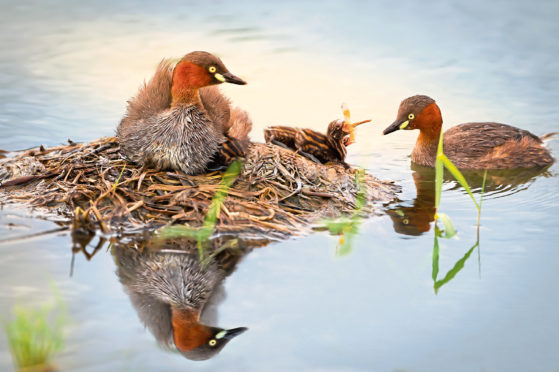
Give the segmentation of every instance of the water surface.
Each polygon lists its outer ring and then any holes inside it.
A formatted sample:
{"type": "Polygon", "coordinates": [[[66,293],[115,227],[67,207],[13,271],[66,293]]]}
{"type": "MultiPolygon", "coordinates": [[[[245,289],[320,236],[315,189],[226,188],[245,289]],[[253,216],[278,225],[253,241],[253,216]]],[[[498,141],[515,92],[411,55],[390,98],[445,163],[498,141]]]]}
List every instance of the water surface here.
{"type": "MultiPolygon", "coordinates": [[[[400,100],[419,92],[434,97],[441,107],[446,126],[464,122],[489,120],[513,124],[539,134],[559,130],[559,3],[552,1],[441,2],[433,3],[378,1],[283,2],[269,6],[258,2],[98,2],[90,4],[55,1],[3,2],[0,20],[0,149],[15,150],[39,145],[54,146],[67,140],[86,141],[113,134],[129,98],[164,56],[178,58],[190,50],[207,50],[219,54],[231,71],[250,82],[245,86],[223,86],[223,90],[254,118],[253,140],[263,140],[262,127],[273,124],[291,124],[323,130],[330,121],[341,116],[340,103],[347,102],[356,120],[372,118],[374,123],[359,127],[357,141],[349,150],[349,160],[379,177],[396,181],[404,189],[387,214],[369,219],[362,226],[349,255],[336,255],[337,238],[320,233],[255,249],[242,258],[233,273],[226,278],[217,310],[219,327],[247,326],[250,330],[233,341],[216,357],[205,362],[194,362],[162,349],[142,324],[117,276],[115,260],[105,244],[90,258],[78,251],[74,256],[68,231],[2,243],[0,317],[8,317],[13,304],[38,305],[50,296],[49,281],[56,282],[68,304],[71,318],[66,349],[55,361],[61,370],[84,371],[164,370],[313,371],[558,371],[559,363],[557,351],[559,274],[556,269],[559,213],[557,165],[540,174],[494,176],[483,205],[479,247],[468,257],[462,270],[435,294],[432,276],[433,231],[428,196],[432,189],[429,170],[411,168],[409,157],[417,132],[398,132],[385,137],[380,133],[395,117],[400,100]]],[[[457,239],[441,240],[439,280],[465,255],[476,240],[476,211],[468,196],[449,179],[445,185],[441,209],[451,216],[458,231],[457,239]]],[[[6,205],[0,212],[1,240],[58,228],[54,223],[30,217],[28,210],[6,205]]],[[[0,370],[13,369],[4,334],[0,338],[0,370]]],[[[555,155],[559,154],[558,140],[548,143],[555,155]]],[[[95,237],[86,249],[91,253],[100,242],[95,237]]]]}

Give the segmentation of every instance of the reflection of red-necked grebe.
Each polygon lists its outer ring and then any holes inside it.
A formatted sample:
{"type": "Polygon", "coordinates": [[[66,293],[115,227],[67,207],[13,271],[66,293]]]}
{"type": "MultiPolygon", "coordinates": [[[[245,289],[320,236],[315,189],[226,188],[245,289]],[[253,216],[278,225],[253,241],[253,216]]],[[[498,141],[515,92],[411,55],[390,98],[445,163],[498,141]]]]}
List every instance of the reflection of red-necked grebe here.
{"type": "MultiPolygon", "coordinates": [[[[141,320],[161,345],[171,348],[175,346],[186,358],[194,360],[203,360],[213,357],[233,338],[247,330],[243,327],[226,329],[201,324],[200,317],[208,302],[231,268],[226,267],[215,259],[201,264],[195,242],[185,241],[177,242],[171,241],[165,243],[161,250],[144,249],[143,252],[125,245],[116,245],[113,250],[118,265],[117,273],[141,320]]],[[[233,257],[228,264],[234,265],[239,258],[233,257]]]]}

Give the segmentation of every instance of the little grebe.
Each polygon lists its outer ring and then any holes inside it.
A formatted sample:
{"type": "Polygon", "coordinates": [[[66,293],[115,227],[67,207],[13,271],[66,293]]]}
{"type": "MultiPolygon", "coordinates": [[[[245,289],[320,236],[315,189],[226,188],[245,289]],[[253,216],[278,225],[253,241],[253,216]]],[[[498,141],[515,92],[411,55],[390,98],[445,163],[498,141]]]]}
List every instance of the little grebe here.
{"type": "MultiPolygon", "coordinates": [[[[527,131],[509,125],[491,122],[461,124],[449,129],[443,134],[444,153],[458,168],[467,169],[502,169],[543,167],[552,164],[554,160],[550,153],[543,145],[542,140],[545,136],[541,138],[527,131]]],[[[439,108],[432,98],[422,95],[416,95],[402,101],[399,108],[396,121],[384,130],[383,135],[388,134],[400,129],[410,130],[419,129],[420,133],[411,156],[412,162],[434,168],[442,123],[442,116],[439,108]]]]}
{"type": "Polygon", "coordinates": [[[117,135],[123,155],[137,163],[159,169],[169,169],[180,170],[188,174],[195,174],[203,172],[210,161],[224,148],[226,152],[242,152],[249,142],[248,135],[252,124],[246,112],[237,108],[230,108],[230,101],[221,94],[218,88],[213,86],[225,82],[242,85],[247,83],[230,73],[219,58],[209,53],[198,51],[187,54],[173,67],[169,61],[163,60],[159,65],[152,79],[140,89],[137,95],[128,102],[127,112],[117,129],[117,135]]]}

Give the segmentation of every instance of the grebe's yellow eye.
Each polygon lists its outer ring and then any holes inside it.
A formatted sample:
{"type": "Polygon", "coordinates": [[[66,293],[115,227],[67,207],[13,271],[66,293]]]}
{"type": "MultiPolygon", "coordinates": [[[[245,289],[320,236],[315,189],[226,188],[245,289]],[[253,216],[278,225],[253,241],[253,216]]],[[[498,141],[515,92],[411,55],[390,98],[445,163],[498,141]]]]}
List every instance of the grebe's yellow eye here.
{"type": "Polygon", "coordinates": [[[412,113],[411,112],[408,116],[409,121],[410,120],[413,120],[415,117],[416,116],[412,113]]]}
{"type": "Polygon", "coordinates": [[[209,342],[209,345],[213,347],[214,346],[218,343],[217,342],[215,339],[211,339],[209,342]]]}
{"type": "Polygon", "coordinates": [[[216,67],[214,66],[210,66],[208,70],[209,70],[210,73],[215,73],[216,71],[216,67]]]}

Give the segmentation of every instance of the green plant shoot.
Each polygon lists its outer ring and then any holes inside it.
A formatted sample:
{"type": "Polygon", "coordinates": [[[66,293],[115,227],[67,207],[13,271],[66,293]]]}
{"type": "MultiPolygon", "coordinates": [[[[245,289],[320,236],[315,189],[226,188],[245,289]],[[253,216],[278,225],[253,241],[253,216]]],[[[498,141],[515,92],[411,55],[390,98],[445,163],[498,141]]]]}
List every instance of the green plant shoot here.
{"type": "Polygon", "coordinates": [[[435,232],[432,259],[432,277],[434,284],[435,294],[445,284],[454,278],[463,268],[466,262],[475,248],[479,246],[479,233],[481,209],[486,179],[487,175],[487,171],[485,171],[480,195],[479,203],[476,201],[466,180],[459,170],[446,156],[443,151],[443,132],[441,131],[440,138],[437,150],[437,155],[435,165],[435,206],[436,210],[434,232],[435,232]],[[477,225],[476,242],[466,253],[447,273],[442,279],[437,280],[439,272],[439,254],[440,248],[438,240],[439,237],[450,238],[456,235],[456,231],[449,216],[439,211],[442,189],[444,168],[448,169],[452,175],[467,192],[472,199],[478,212],[477,219],[477,225]],[[440,219],[445,229],[443,230],[439,229],[437,223],[440,219]]]}
{"type": "Polygon", "coordinates": [[[365,171],[362,169],[358,169],[355,174],[355,182],[358,187],[355,203],[355,207],[352,214],[347,217],[345,216],[334,219],[327,219],[322,222],[331,235],[339,235],[339,248],[337,252],[339,256],[347,255],[351,252],[353,240],[357,234],[362,220],[361,214],[367,203],[367,193],[365,181],[365,171]]]}
{"type": "MultiPolygon", "coordinates": [[[[458,168],[445,156],[443,149],[443,132],[441,131],[437,150],[437,154],[435,164],[435,207],[436,211],[435,216],[435,225],[439,219],[440,219],[444,227],[444,234],[440,234],[441,237],[447,238],[451,238],[456,235],[456,231],[449,216],[440,212],[439,212],[443,181],[444,168],[448,169],[451,174],[468,193],[475,205],[479,215],[481,212],[481,202],[478,204],[465,178],[458,168]]],[[[484,186],[486,173],[485,172],[484,181],[484,186]]]]}
{"type": "Polygon", "coordinates": [[[169,239],[179,237],[185,237],[197,239],[200,258],[202,260],[204,255],[203,248],[203,243],[209,239],[212,235],[220,215],[221,209],[230,188],[240,173],[242,168],[242,162],[238,159],[232,163],[224,173],[219,185],[213,197],[201,227],[194,227],[183,225],[175,225],[164,227],[157,232],[157,239],[169,239]]]}
{"type": "Polygon", "coordinates": [[[124,171],[126,167],[126,164],[125,164],[122,169],[119,175],[119,176],[113,185],[113,191],[115,191],[118,186],[119,183],[122,177],[124,171]]]}
{"type": "Polygon", "coordinates": [[[13,310],[13,319],[8,322],[4,322],[4,329],[6,333],[14,363],[18,369],[22,370],[39,369],[46,370],[53,369],[51,365],[53,357],[64,348],[64,336],[63,331],[66,324],[68,323],[66,306],[59,293],[54,289],[55,295],[54,301],[44,304],[38,308],[27,308],[20,306],[15,306],[13,310]]]}

